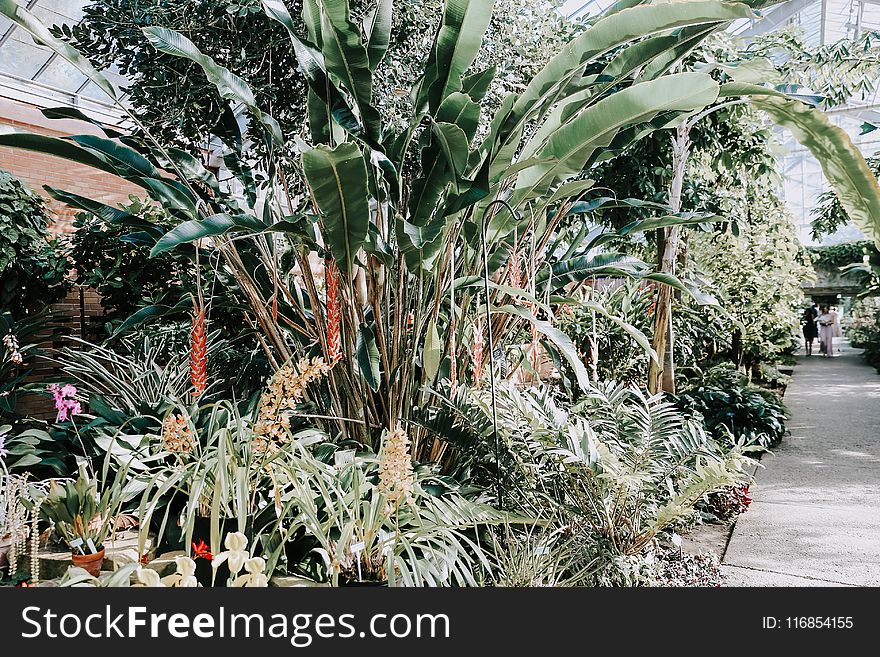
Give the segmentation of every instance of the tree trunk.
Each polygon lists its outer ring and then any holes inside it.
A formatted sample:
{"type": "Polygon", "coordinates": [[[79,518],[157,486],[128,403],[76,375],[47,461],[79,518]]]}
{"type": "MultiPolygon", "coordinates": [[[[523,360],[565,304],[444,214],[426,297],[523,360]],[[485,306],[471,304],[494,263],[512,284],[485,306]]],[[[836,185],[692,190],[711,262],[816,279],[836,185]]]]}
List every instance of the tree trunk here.
{"type": "MultiPolygon", "coordinates": [[[[648,378],[648,389],[653,394],[662,391],[675,393],[674,370],[674,337],[672,333],[672,315],[673,287],[660,283],[655,306],[652,346],[660,362],[651,361],[648,378]]],[[[680,212],[683,182],[690,144],[688,136],[688,127],[686,123],[678,127],[673,143],[673,178],[670,186],[669,204],[674,213],[680,212]]],[[[661,247],[659,272],[675,276],[681,238],[681,226],[674,226],[663,229],[664,239],[657,242],[661,247]]]]}

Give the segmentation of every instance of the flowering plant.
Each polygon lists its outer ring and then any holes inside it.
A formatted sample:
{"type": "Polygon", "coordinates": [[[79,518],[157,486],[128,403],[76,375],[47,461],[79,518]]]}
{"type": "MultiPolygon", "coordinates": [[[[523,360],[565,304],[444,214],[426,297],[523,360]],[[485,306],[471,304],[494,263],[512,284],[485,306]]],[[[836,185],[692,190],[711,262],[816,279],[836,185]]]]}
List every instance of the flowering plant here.
{"type": "Polygon", "coordinates": [[[48,388],[49,392],[53,395],[57,415],[56,422],[64,422],[72,418],[76,415],[80,415],[82,411],[80,402],[75,399],[78,391],[76,387],[70,384],[65,384],[63,387],[56,384],[51,384],[48,388]]]}

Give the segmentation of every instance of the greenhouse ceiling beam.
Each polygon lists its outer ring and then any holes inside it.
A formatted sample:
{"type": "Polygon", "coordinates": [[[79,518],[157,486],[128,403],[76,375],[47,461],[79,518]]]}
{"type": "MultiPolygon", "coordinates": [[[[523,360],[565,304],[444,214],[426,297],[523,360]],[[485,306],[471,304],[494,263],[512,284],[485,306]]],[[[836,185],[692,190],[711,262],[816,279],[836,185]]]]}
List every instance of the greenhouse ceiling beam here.
{"type": "Polygon", "coordinates": [[[75,107],[94,119],[114,125],[119,126],[125,122],[123,113],[114,105],[84,96],[74,92],[55,87],[7,73],[0,72],[0,97],[28,104],[38,108],[49,108],[61,105],[75,107]]]}
{"type": "Polygon", "coordinates": [[[761,19],[752,21],[751,26],[740,32],[736,35],[747,38],[760,35],[771,31],[783,25],[797,14],[816,2],[820,2],[823,0],[789,0],[789,2],[778,5],[770,11],[766,12],[761,19]]]}

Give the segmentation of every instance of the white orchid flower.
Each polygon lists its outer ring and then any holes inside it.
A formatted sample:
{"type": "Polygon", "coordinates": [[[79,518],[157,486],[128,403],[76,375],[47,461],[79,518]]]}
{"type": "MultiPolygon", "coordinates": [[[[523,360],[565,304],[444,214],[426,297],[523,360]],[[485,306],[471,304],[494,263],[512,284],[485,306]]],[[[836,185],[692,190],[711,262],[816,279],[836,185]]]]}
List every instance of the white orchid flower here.
{"type": "Polygon", "coordinates": [[[196,565],[194,560],[185,556],[176,556],[175,560],[177,568],[177,573],[165,577],[161,580],[164,585],[168,587],[190,588],[199,586],[198,582],[195,576],[196,565]]]}
{"type": "Polygon", "coordinates": [[[237,577],[232,584],[233,587],[268,587],[268,578],[264,573],[266,564],[264,559],[260,557],[253,557],[245,561],[244,566],[246,574],[237,577]]]}
{"type": "Polygon", "coordinates": [[[136,577],[138,583],[133,586],[150,587],[165,587],[160,578],[158,572],[152,569],[140,567],[137,568],[136,577]]]}
{"type": "Polygon", "coordinates": [[[227,533],[224,543],[226,550],[214,556],[212,560],[212,566],[215,570],[224,562],[228,562],[229,571],[234,575],[239,573],[250,555],[247,549],[248,539],[243,533],[239,532],[227,533]]]}

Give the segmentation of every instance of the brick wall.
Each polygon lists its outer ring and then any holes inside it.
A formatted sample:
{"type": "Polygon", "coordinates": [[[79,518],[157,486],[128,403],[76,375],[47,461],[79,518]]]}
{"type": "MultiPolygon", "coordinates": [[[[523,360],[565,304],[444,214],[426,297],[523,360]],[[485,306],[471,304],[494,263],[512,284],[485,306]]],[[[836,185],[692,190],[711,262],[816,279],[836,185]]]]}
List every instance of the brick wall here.
{"type": "MultiPolygon", "coordinates": [[[[0,169],[7,171],[26,182],[31,189],[47,198],[48,206],[55,218],[53,230],[62,234],[72,231],[72,219],[75,212],[71,208],[48,197],[43,188],[43,184],[79,194],[112,205],[127,201],[129,194],[144,196],[144,190],[125,180],[95,169],[59,158],[30,151],[0,147],[0,169]]],[[[76,121],[46,119],[36,108],[19,102],[0,98],[0,125],[12,126],[18,129],[53,136],[65,136],[73,134],[100,134],[95,126],[76,121]]]]}
{"type": "MultiPolygon", "coordinates": [[[[127,201],[130,194],[144,196],[143,190],[124,180],[103,172],[58,158],[29,151],[0,147],[0,168],[23,180],[32,190],[47,199],[47,207],[54,220],[51,228],[55,233],[64,234],[72,231],[73,209],[48,197],[41,186],[48,185],[114,205],[127,201]]],[[[90,340],[101,339],[95,328],[101,314],[100,299],[96,290],[77,288],[70,289],[66,298],[52,307],[54,320],[42,335],[41,349],[47,357],[39,359],[33,368],[32,383],[65,378],[57,363],[52,360],[63,346],[73,344],[69,336],[90,340]]],[[[34,107],[15,101],[0,98],[0,125],[13,126],[18,129],[54,136],[63,136],[73,134],[99,134],[95,127],[80,122],[63,120],[48,120],[34,107]]],[[[55,414],[50,398],[44,395],[30,394],[20,398],[18,411],[42,419],[53,419],[55,414]]]]}

